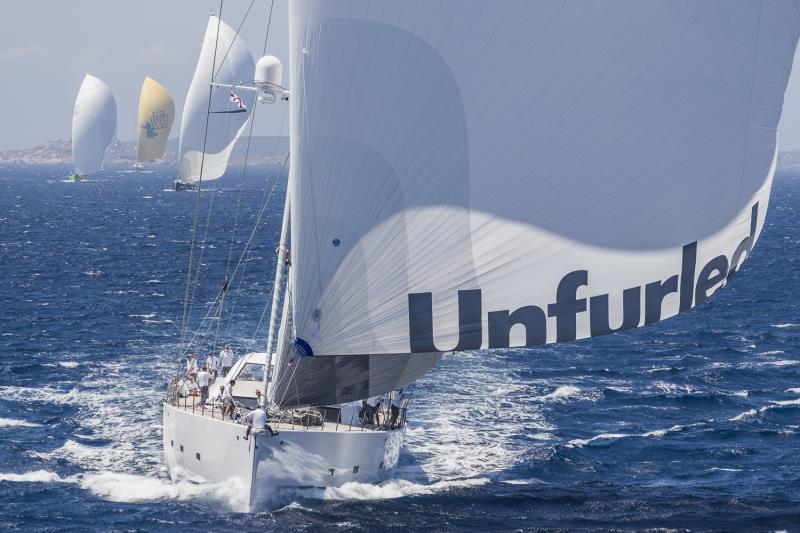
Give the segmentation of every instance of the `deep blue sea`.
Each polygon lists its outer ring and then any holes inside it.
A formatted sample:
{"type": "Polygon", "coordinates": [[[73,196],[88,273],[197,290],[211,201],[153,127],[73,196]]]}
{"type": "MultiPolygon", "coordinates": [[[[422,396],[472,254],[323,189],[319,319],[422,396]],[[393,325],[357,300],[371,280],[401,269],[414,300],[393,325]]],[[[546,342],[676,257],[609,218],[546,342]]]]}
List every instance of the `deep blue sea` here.
{"type": "MultiPolygon", "coordinates": [[[[176,361],[195,195],[171,192],[173,172],[105,171],[86,183],[64,183],[69,167],[0,167],[0,530],[151,531],[503,530],[549,528],[739,530],[800,529],[800,343],[800,178],[780,176],[776,180],[765,229],[754,253],[733,281],[706,304],[681,316],[633,332],[553,347],[445,356],[436,369],[413,387],[409,432],[396,479],[379,485],[353,484],[340,488],[279,493],[270,507],[255,513],[241,513],[241,496],[226,484],[171,483],[161,457],[161,400],[176,361]]],[[[222,317],[208,334],[243,351],[263,344],[266,324],[260,321],[269,297],[285,186],[280,167],[249,170],[238,195],[239,171],[235,169],[203,193],[198,226],[197,287],[190,316],[191,330],[196,329],[225,276],[241,262],[222,317]],[[272,197],[260,218],[259,211],[270,193],[272,197]],[[254,246],[242,254],[251,233],[254,246]]]]}

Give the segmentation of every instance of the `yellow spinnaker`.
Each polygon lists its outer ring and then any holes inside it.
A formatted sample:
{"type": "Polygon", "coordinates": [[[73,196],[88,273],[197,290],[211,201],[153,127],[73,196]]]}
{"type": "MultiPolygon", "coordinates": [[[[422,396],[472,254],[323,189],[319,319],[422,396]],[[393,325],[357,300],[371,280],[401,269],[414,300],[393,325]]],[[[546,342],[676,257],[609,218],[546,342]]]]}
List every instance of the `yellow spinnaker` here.
{"type": "Polygon", "coordinates": [[[166,143],[174,120],[175,110],[173,100],[164,86],[150,77],[146,77],[142,86],[139,99],[138,120],[139,129],[138,136],[138,162],[151,161],[163,157],[166,147],[166,143]]]}

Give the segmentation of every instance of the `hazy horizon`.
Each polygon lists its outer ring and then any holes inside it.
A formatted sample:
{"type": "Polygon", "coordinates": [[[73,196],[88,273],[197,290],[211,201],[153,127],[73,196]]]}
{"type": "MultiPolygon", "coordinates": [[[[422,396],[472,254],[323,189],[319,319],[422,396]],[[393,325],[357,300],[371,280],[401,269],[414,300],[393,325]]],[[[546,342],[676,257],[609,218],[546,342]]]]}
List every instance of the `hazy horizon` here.
{"type": "MultiPolygon", "coordinates": [[[[145,75],[156,79],[168,89],[175,102],[177,114],[170,137],[178,136],[184,99],[198,58],[210,11],[219,14],[220,0],[186,0],[122,2],[106,2],[98,0],[75,0],[71,2],[57,2],[45,0],[13,1],[4,4],[5,31],[0,39],[0,64],[6,80],[15,80],[0,87],[0,98],[4,127],[0,129],[0,150],[24,149],[39,145],[51,139],[70,139],[74,100],[84,76],[89,73],[101,79],[111,87],[117,103],[117,137],[123,141],[135,140],[138,130],[136,118],[139,93],[145,75]]],[[[252,0],[252,6],[240,34],[256,60],[262,55],[271,0],[252,0]]],[[[288,0],[275,0],[267,53],[278,56],[284,63],[284,78],[288,80],[288,0]]],[[[277,135],[287,104],[280,103],[275,105],[259,105],[253,135],[277,135]]],[[[223,3],[222,18],[235,29],[240,26],[251,0],[230,0],[223,3]]],[[[288,132],[288,118],[283,134],[288,132]]]]}
{"type": "MultiPolygon", "coordinates": [[[[0,99],[4,126],[0,131],[0,150],[24,149],[43,144],[50,139],[69,139],[74,100],[84,75],[90,73],[105,81],[114,92],[118,113],[117,137],[124,142],[134,140],[138,130],[136,119],[139,89],[145,76],[153,77],[167,87],[175,100],[177,114],[171,137],[178,135],[184,99],[197,59],[210,11],[219,12],[220,0],[188,0],[121,2],[94,0],[75,0],[68,3],[49,0],[11,0],[4,5],[5,25],[0,48],[0,65],[7,81],[0,89],[0,99]]],[[[222,18],[236,29],[249,7],[253,7],[240,33],[256,59],[262,55],[268,16],[273,0],[230,0],[223,4],[222,18]]],[[[800,60],[796,54],[786,94],[783,114],[779,129],[779,149],[786,150],[800,149],[800,60]]],[[[288,79],[288,0],[275,0],[267,53],[278,56],[284,63],[284,79],[288,79]]],[[[259,105],[253,134],[258,136],[279,134],[286,104],[259,105]]],[[[288,122],[282,130],[287,136],[288,122]]]]}

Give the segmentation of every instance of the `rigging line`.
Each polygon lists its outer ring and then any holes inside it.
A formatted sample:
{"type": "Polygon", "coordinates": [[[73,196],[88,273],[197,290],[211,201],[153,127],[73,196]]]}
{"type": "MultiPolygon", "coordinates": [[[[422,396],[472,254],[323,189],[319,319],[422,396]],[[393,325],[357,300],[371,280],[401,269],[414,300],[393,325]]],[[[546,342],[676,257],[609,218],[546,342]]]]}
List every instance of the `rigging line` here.
{"type": "Polygon", "coordinates": [[[204,253],[207,247],[208,235],[208,230],[209,228],[217,191],[211,191],[211,197],[206,217],[206,221],[202,240],[200,242],[201,245],[197,263],[198,264],[194,281],[192,285],[192,290],[189,302],[189,307],[188,316],[190,316],[196,301],[196,292],[200,281],[202,270],[204,253]]]}
{"type": "Polygon", "coordinates": [[[266,55],[268,41],[272,15],[274,6],[275,0],[271,0],[271,3],[269,12],[268,21],[265,39],[263,48],[262,53],[262,57],[266,55]]]}
{"type": "MultiPolygon", "coordinates": [[[[229,312],[228,320],[226,324],[226,335],[229,330],[233,315],[233,311],[235,307],[241,287],[244,274],[243,273],[236,288],[232,305],[229,312]]],[[[281,124],[275,146],[275,152],[277,152],[285,125],[288,112],[288,106],[286,106],[282,117],[281,124]]],[[[281,176],[285,167],[285,162],[283,167],[275,176],[272,187],[273,191],[277,181],[281,176]]],[[[271,197],[271,192],[270,195],[263,201],[268,202],[271,197]]],[[[231,245],[231,253],[233,246],[233,242],[231,245]]],[[[247,265],[245,261],[245,270],[247,265]]],[[[238,210],[238,204],[237,206],[237,212],[238,210]]]]}
{"type": "MultiPolygon", "coordinates": [[[[231,232],[231,240],[226,264],[225,279],[226,288],[228,283],[228,276],[235,241],[236,227],[237,227],[242,195],[254,125],[257,108],[256,99],[253,107],[244,161],[241,174],[235,214],[234,220],[231,232]]],[[[271,21],[274,4],[274,0],[272,0],[269,13],[264,46],[264,50],[261,56],[265,55],[271,25],[271,21]]],[[[214,344],[216,349],[219,333],[219,329],[222,319],[225,293],[223,293],[220,307],[214,344]]],[[[238,34],[253,5],[254,0],[252,0],[248,8],[236,33],[238,34]]],[[[227,337],[232,317],[233,306],[229,314],[229,319],[226,325],[225,332],[227,337]]],[[[241,280],[245,277],[243,272],[234,297],[234,306],[238,296],[238,292],[241,287],[241,280]]],[[[227,51],[219,68],[227,57],[227,51]]],[[[282,133],[283,124],[281,124],[281,131],[282,133]]]]}
{"type": "MultiPolygon", "coordinates": [[[[257,217],[257,220],[231,277],[231,281],[235,279],[239,269],[246,255],[250,254],[250,248],[258,226],[267,207],[277,185],[278,179],[282,176],[288,162],[289,156],[287,155],[280,170],[276,175],[270,190],[265,192],[266,197],[257,217]]],[[[193,335],[187,346],[194,344],[195,339],[200,335],[206,322],[212,314],[217,306],[217,302],[222,296],[222,287],[218,291],[200,325],[193,335]]],[[[202,343],[208,336],[212,325],[209,325],[203,338],[202,343]]],[[[244,264],[246,269],[246,261],[244,264]]]]}
{"type": "MultiPolygon", "coordinates": [[[[208,311],[205,316],[201,322],[201,324],[194,333],[191,339],[187,343],[187,348],[194,344],[195,339],[199,336],[204,327],[205,322],[209,319],[212,311],[217,305],[213,305],[208,311]]],[[[220,295],[219,292],[215,298],[214,303],[219,297],[220,295]]]]}
{"type": "MultiPolygon", "coordinates": [[[[254,227],[237,264],[230,281],[231,282],[235,279],[239,268],[241,266],[245,256],[249,257],[251,250],[252,241],[255,234],[256,228],[254,227]]],[[[199,327],[193,338],[196,338],[216,306],[218,301],[222,296],[222,288],[220,288],[217,293],[199,327]]],[[[269,202],[271,191],[267,197],[257,217],[256,226],[258,225],[269,202]]],[[[276,181],[282,172],[283,168],[276,177],[276,181]]],[[[247,263],[245,260],[243,270],[246,269],[247,263]]],[[[274,191],[275,184],[273,184],[273,189],[274,191]]],[[[239,281],[241,284],[241,276],[239,281]]],[[[267,195],[266,190],[264,195],[267,195]]]]}
{"type": "Polygon", "coordinates": [[[250,247],[264,213],[274,193],[279,177],[283,174],[290,156],[288,153],[280,170],[280,171],[276,176],[271,189],[258,214],[252,230],[241,255],[233,272],[231,278],[232,281],[236,276],[250,247]]]}
{"type": "MultiPolygon", "coordinates": [[[[266,200],[264,208],[273,195],[279,179],[283,174],[286,168],[289,159],[289,155],[288,153],[281,168],[276,174],[272,187],[266,200]]],[[[272,284],[267,300],[267,305],[271,305],[271,301],[274,293],[275,288],[272,284]]],[[[253,337],[251,342],[253,342],[257,334],[258,327],[260,327],[261,322],[263,319],[263,314],[262,317],[258,324],[256,329],[254,332],[253,337]]],[[[276,268],[281,268],[281,265],[278,265],[276,261],[276,268]]],[[[277,245],[280,246],[280,241],[277,245]]]]}
{"type": "MultiPolygon", "coordinates": [[[[298,355],[293,363],[293,368],[291,374],[288,376],[289,380],[286,385],[280,399],[277,403],[280,405],[284,400],[291,387],[293,383],[295,391],[296,404],[299,404],[299,390],[296,382],[294,379],[295,374],[299,368],[302,358],[298,355]]],[[[282,386],[282,383],[277,384],[282,386]]]]}
{"type": "MultiPolygon", "coordinates": [[[[219,64],[219,68],[215,73],[212,67],[212,83],[214,82],[222,68],[229,53],[237,39],[241,29],[249,14],[254,4],[255,0],[251,0],[250,4],[243,17],[235,33],[234,37],[228,47],[222,59],[219,64]]],[[[238,80],[241,81],[253,81],[251,80],[238,80]]],[[[220,22],[221,20],[221,11],[220,13],[220,22]]]]}
{"type": "Polygon", "coordinates": [[[247,140],[245,156],[240,178],[239,188],[233,225],[231,232],[231,238],[225,272],[226,280],[229,273],[235,239],[235,235],[240,208],[242,193],[251,143],[255,119],[256,111],[258,107],[255,100],[254,102],[253,109],[250,119],[250,126],[247,140]]]}
{"type": "Polygon", "coordinates": [[[271,308],[271,301],[272,291],[270,291],[269,298],[265,304],[264,308],[254,331],[254,333],[249,342],[251,349],[255,346],[256,342],[256,338],[258,334],[258,332],[261,327],[268,310],[271,308]]]}
{"type": "MultiPolygon", "coordinates": [[[[202,173],[203,171],[210,115],[213,86],[209,83],[209,93],[202,154],[199,177],[197,185],[190,252],[186,286],[185,290],[179,347],[179,355],[177,363],[177,371],[180,376],[180,370],[181,358],[183,354],[184,343],[188,319],[188,314],[190,287],[191,283],[194,251],[196,240],[197,219],[198,219],[201,196],[202,173]]],[[[219,38],[220,25],[218,22],[216,35],[214,52],[212,62],[212,82],[215,65],[219,38]]],[[[220,0],[219,16],[221,17],[223,9],[224,0],[220,0]]]]}

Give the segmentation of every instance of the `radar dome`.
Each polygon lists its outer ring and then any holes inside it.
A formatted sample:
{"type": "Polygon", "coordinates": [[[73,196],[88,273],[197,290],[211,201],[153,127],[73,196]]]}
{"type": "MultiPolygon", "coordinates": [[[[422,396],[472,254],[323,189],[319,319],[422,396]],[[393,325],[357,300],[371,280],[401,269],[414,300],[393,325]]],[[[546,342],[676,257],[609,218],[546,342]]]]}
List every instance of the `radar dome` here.
{"type": "Polygon", "coordinates": [[[267,55],[268,56],[261,57],[256,64],[255,70],[254,81],[257,85],[267,83],[280,86],[282,82],[282,71],[283,69],[281,61],[275,56],[267,55]]]}

